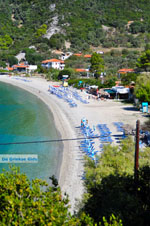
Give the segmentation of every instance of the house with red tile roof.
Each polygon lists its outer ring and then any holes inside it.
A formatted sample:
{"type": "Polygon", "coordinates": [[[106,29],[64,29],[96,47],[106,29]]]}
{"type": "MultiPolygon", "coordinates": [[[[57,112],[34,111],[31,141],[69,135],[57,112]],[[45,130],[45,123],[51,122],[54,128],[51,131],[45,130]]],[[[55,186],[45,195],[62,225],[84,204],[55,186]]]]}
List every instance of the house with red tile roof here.
{"type": "Polygon", "coordinates": [[[88,54],[84,55],[84,58],[91,58],[92,55],[91,54],[88,54]]]}
{"type": "Polygon", "coordinates": [[[42,61],[42,62],[41,66],[47,68],[52,68],[60,70],[63,70],[65,66],[65,64],[63,60],[53,59],[50,59],[46,60],[42,61]]]}
{"type": "Polygon", "coordinates": [[[85,58],[91,58],[92,55],[91,54],[87,54],[83,55],[82,53],[76,53],[72,55],[79,57],[83,56],[85,58]]]}
{"type": "Polygon", "coordinates": [[[119,75],[120,74],[124,74],[128,73],[135,72],[134,69],[128,69],[125,68],[118,70],[119,75]]]}
{"type": "Polygon", "coordinates": [[[17,65],[13,65],[13,67],[12,65],[13,71],[22,72],[26,72],[28,67],[29,66],[23,63],[21,63],[17,65]]]}
{"type": "Polygon", "coordinates": [[[33,72],[37,69],[37,65],[29,65],[22,63],[21,63],[17,65],[13,65],[12,67],[7,67],[8,72],[9,71],[13,71],[22,72],[29,73],[29,74],[33,72]]]}
{"type": "Polygon", "coordinates": [[[84,76],[89,77],[89,69],[78,68],[74,70],[79,73],[81,76],[82,77],[86,77],[84,76]]]}
{"type": "Polygon", "coordinates": [[[88,72],[90,70],[86,69],[79,68],[74,70],[77,72],[88,72]]]}
{"type": "Polygon", "coordinates": [[[13,71],[14,70],[13,67],[7,67],[6,69],[9,71],[13,71]]]}
{"type": "Polygon", "coordinates": [[[81,55],[82,57],[82,53],[75,53],[72,55],[80,57],[81,55]]]}

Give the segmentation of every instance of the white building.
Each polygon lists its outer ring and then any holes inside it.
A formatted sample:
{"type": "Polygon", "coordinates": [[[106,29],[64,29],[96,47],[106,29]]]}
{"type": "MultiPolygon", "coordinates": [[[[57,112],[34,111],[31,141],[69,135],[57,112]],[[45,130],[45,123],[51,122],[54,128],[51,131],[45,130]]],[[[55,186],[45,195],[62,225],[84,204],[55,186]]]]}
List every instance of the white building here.
{"type": "Polygon", "coordinates": [[[41,66],[47,68],[52,68],[62,70],[64,69],[65,65],[64,61],[56,59],[48,59],[50,60],[46,60],[42,61],[42,62],[41,66]]]}
{"type": "Polygon", "coordinates": [[[67,53],[62,53],[60,57],[61,60],[66,60],[67,59],[72,55],[74,54],[71,52],[65,52],[67,53]]]}
{"type": "Polygon", "coordinates": [[[111,88],[113,89],[112,90],[119,94],[128,94],[129,92],[129,88],[127,88],[123,86],[115,86],[111,88]]]}
{"type": "Polygon", "coordinates": [[[116,98],[119,99],[128,99],[130,96],[130,89],[123,86],[116,86],[112,87],[112,90],[116,92],[116,98]]]}
{"type": "Polygon", "coordinates": [[[27,73],[31,74],[32,73],[37,70],[37,65],[28,65],[28,67],[26,69],[27,73]]]}

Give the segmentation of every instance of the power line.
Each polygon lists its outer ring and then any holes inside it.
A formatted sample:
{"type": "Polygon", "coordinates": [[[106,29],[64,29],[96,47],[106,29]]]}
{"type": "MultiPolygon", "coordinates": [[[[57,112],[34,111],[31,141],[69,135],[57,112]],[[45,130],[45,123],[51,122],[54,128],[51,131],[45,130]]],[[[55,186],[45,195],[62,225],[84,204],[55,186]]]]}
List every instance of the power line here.
{"type": "Polygon", "coordinates": [[[7,145],[17,145],[24,144],[22,145],[27,144],[31,144],[46,143],[58,142],[71,141],[83,140],[88,139],[96,139],[101,137],[99,136],[96,136],[92,137],[88,137],[84,138],[86,137],[76,138],[70,138],[60,139],[48,140],[34,141],[29,141],[15,142],[1,143],[0,142],[0,146],[7,145]]]}

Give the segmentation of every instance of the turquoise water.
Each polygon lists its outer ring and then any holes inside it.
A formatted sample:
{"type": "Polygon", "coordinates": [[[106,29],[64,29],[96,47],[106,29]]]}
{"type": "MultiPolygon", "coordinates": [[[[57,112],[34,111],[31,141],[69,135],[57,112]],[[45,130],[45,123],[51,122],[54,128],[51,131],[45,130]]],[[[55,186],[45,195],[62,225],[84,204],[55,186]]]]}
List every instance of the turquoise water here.
{"type": "MultiPolygon", "coordinates": [[[[55,127],[53,117],[47,107],[40,99],[33,95],[17,87],[0,82],[0,143],[12,142],[31,141],[47,140],[52,139],[56,139],[60,138],[59,134],[55,127]]],[[[38,144],[24,144],[14,145],[0,146],[0,154],[34,154],[38,155],[38,163],[15,163],[15,165],[20,167],[21,172],[25,172],[30,179],[39,178],[49,181],[48,177],[54,174],[58,175],[59,168],[61,160],[62,148],[62,143],[40,143],[38,144]]],[[[0,163],[0,171],[1,173],[3,168],[9,170],[9,163],[0,163]]]]}

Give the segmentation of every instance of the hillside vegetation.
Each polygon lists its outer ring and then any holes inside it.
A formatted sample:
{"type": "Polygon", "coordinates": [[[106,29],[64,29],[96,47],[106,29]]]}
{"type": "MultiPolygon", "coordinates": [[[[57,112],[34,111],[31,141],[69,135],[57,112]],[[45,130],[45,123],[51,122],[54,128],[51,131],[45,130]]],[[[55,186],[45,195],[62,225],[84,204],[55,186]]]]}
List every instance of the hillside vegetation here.
{"type": "Polygon", "coordinates": [[[2,45],[5,39],[5,35],[9,35],[13,42],[6,46],[13,46],[13,49],[19,49],[34,44],[42,43],[42,47],[44,48],[43,43],[50,48],[53,47],[63,47],[64,43],[62,38],[71,42],[71,47],[77,49],[88,49],[90,45],[97,46],[101,45],[105,47],[117,46],[134,47],[140,47],[143,43],[143,34],[146,42],[149,42],[150,37],[149,33],[150,29],[149,25],[150,21],[150,2],[145,0],[130,1],[126,0],[123,1],[117,0],[74,0],[69,1],[65,0],[24,0],[20,1],[16,0],[5,0],[7,1],[0,0],[0,36],[1,34],[0,45],[0,49],[7,49],[2,45]],[[43,33],[37,32],[44,23],[49,28],[54,17],[58,17],[58,24],[55,24],[60,27],[60,31],[63,35],[58,34],[56,37],[54,34],[53,40],[49,41],[42,38],[43,33]],[[127,26],[129,20],[131,22],[130,26],[127,26]],[[133,34],[139,34],[134,37],[133,34]]]}
{"type": "MultiPolygon", "coordinates": [[[[20,1],[16,0],[0,0],[0,66],[5,67],[6,63],[13,65],[17,60],[13,58],[20,52],[26,53],[26,60],[31,64],[40,64],[41,61],[51,57],[55,58],[59,57],[52,53],[54,50],[58,50],[76,52],[80,51],[90,53],[97,50],[111,50],[104,55],[105,71],[112,74],[116,73],[119,68],[127,67],[135,68],[137,59],[141,53],[141,51],[148,47],[149,49],[150,37],[150,13],[150,2],[145,0],[130,1],[110,0],[62,0],[24,0],[20,1]]],[[[86,67],[90,67],[88,63],[86,67]]]]}

